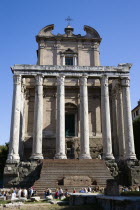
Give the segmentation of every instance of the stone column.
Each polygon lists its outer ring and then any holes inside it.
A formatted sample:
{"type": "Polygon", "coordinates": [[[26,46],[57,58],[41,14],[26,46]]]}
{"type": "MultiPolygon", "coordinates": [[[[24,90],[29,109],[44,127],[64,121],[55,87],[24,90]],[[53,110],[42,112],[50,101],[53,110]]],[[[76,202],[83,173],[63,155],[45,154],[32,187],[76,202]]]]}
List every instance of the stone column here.
{"type": "Polygon", "coordinates": [[[34,114],[34,120],[33,137],[33,143],[31,159],[43,159],[42,150],[42,133],[43,115],[43,80],[42,75],[37,75],[35,79],[36,79],[35,93],[35,97],[34,114]]]}
{"type": "Polygon", "coordinates": [[[117,122],[118,124],[117,129],[119,144],[119,159],[124,159],[125,153],[125,146],[124,131],[123,113],[123,109],[122,96],[122,92],[119,82],[116,90],[117,94],[117,122]]]}
{"type": "Polygon", "coordinates": [[[112,83],[112,111],[111,109],[112,119],[111,117],[112,121],[112,142],[113,150],[113,154],[116,160],[120,159],[119,158],[119,146],[118,139],[119,137],[117,131],[117,127],[118,129],[117,124],[118,126],[117,122],[117,118],[118,112],[117,107],[118,109],[117,104],[116,88],[116,82],[115,79],[112,83]]]}
{"type": "Polygon", "coordinates": [[[21,93],[21,75],[14,75],[13,78],[14,87],[13,88],[13,97],[12,110],[11,123],[10,140],[9,148],[9,152],[7,160],[7,162],[15,163],[20,161],[19,152],[19,143],[20,125],[20,111],[21,93]]]}
{"type": "Polygon", "coordinates": [[[105,74],[101,79],[101,107],[102,123],[102,131],[103,147],[103,158],[106,159],[114,159],[112,152],[112,148],[111,131],[110,114],[109,96],[108,83],[108,78],[105,74]]]}
{"type": "Polygon", "coordinates": [[[58,159],[67,159],[65,152],[65,97],[64,82],[65,76],[61,75],[57,77],[57,113],[56,130],[56,151],[55,158],[58,159]]]}
{"type": "Polygon", "coordinates": [[[76,54],[73,58],[73,62],[74,66],[77,66],[77,58],[76,54]]]}
{"type": "Polygon", "coordinates": [[[65,57],[63,53],[61,56],[61,65],[63,65],[64,67],[65,63],[65,57]]]}
{"type": "Polygon", "coordinates": [[[124,122],[124,127],[125,143],[125,149],[126,153],[125,155],[125,159],[136,159],[134,144],[133,130],[132,123],[131,109],[130,94],[130,82],[128,76],[127,78],[123,78],[121,82],[122,88],[122,92],[123,106],[124,122]]]}
{"type": "Polygon", "coordinates": [[[25,132],[25,78],[22,79],[21,92],[21,101],[20,116],[20,133],[19,148],[19,154],[21,159],[23,159],[24,146],[23,142],[24,144],[25,132]]]}
{"type": "Polygon", "coordinates": [[[80,78],[80,155],[79,159],[91,159],[89,145],[89,129],[88,112],[88,98],[87,81],[87,77],[88,76],[84,75],[80,78]]]}
{"type": "Polygon", "coordinates": [[[99,53],[100,55],[99,50],[99,43],[95,43],[93,50],[94,48],[94,66],[100,66],[100,60],[99,53]]]}

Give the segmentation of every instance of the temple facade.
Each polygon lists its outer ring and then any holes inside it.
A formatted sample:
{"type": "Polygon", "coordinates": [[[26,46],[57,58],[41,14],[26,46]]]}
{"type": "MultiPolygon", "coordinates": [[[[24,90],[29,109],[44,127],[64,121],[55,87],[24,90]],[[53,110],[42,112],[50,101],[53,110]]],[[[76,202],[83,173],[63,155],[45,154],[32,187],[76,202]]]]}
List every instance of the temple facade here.
{"type": "Polygon", "coordinates": [[[88,26],[84,26],[85,35],[76,35],[73,33],[74,29],[69,25],[64,29],[65,33],[54,35],[52,32],[54,25],[48,25],[41,30],[35,38],[38,44],[37,57],[37,65],[15,65],[11,67],[13,75],[13,99],[11,123],[10,142],[7,163],[19,163],[20,161],[44,159],[94,159],[96,158],[108,160],[136,160],[134,144],[132,123],[130,97],[130,73],[131,63],[121,64],[115,67],[103,66],[100,63],[100,55],[99,46],[101,41],[101,37],[96,30],[88,26]]]}

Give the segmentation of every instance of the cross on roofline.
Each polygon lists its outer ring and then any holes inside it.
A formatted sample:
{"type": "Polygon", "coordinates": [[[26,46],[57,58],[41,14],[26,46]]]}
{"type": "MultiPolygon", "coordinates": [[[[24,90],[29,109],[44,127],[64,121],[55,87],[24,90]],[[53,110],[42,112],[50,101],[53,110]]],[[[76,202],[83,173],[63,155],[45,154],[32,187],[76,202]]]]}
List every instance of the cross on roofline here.
{"type": "Polygon", "coordinates": [[[64,20],[68,22],[68,25],[70,25],[70,22],[74,20],[69,17],[71,16],[69,16],[64,20]]]}

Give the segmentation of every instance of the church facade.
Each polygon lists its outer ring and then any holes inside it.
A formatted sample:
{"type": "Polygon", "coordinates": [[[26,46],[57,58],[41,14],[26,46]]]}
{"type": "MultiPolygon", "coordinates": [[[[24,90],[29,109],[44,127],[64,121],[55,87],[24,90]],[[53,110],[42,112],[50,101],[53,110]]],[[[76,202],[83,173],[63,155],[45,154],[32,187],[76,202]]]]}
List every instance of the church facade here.
{"type": "Polygon", "coordinates": [[[72,34],[74,29],[69,25],[65,29],[65,34],[53,35],[52,31],[55,25],[49,25],[42,29],[36,37],[38,45],[37,58],[37,65],[16,65],[11,68],[14,75],[14,85],[13,102],[11,126],[10,147],[8,161],[18,161],[30,158],[31,159],[56,158],[60,159],[73,158],[79,158],[84,159],[97,158],[99,154],[105,159],[136,159],[135,153],[132,125],[130,99],[129,80],[129,71],[132,64],[121,64],[116,67],[106,67],[100,65],[100,60],[99,45],[101,41],[100,36],[96,30],[88,26],[84,26],[86,36],[76,35],[72,34]]]}
{"type": "Polygon", "coordinates": [[[11,67],[13,75],[13,100],[9,152],[5,169],[5,175],[10,174],[13,169],[9,169],[12,164],[18,166],[22,162],[33,161],[45,159],[101,159],[107,161],[130,161],[135,162],[136,158],[134,144],[132,123],[130,97],[130,72],[131,64],[127,63],[119,65],[115,67],[109,66],[102,66],[100,63],[100,55],[99,46],[101,41],[101,37],[96,30],[88,26],[84,26],[85,35],[76,35],[73,33],[74,29],[69,25],[64,29],[65,33],[54,35],[52,32],[54,25],[48,25],[41,30],[35,38],[38,44],[37,57],[37,65],[15,65],[11,67]]]}

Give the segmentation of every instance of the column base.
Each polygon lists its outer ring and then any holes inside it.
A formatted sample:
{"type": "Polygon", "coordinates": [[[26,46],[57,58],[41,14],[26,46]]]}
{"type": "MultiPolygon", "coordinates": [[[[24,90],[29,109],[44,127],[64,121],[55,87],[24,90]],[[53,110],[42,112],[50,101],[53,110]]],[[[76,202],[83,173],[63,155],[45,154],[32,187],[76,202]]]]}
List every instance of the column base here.
{"type": "Polygon", "coordinates": [[[92,159],[90,155],[91,154],[81,154],[79,157],[79,159],[92,159]]]}
{"type": "Polygon", "coordinates": [[[106,160],[114,160],[115,159],[113,155],[114,154],[108,154],[110,155],[103,154],[103,159],[106,160]]]}
{"type": "Polygon", "coordinates": [[[30,158],[32,160],[44,159],[43,155],[41,154],[32,154],[30,158]]]}
{"type": "Polygon", "coordinates": [[[67,159],[67,156],[66,155],[61,153],[59,153],[55,154],[55,157],[53,158],[58,159],[67,159]]]}
{"type": "Polygon", "coordinates": [[[20,158],[19,155],[11,154],[9,154],[7,159],[6,162],[7,163],[19,163],[20,162],[20,158]]]}
{"type": "Polygon", "coordinates": [[[127,155],[125,156],[125,160],[133,160],[137,159],[135,154],[131,154],[133,155],[127,155]]]}

